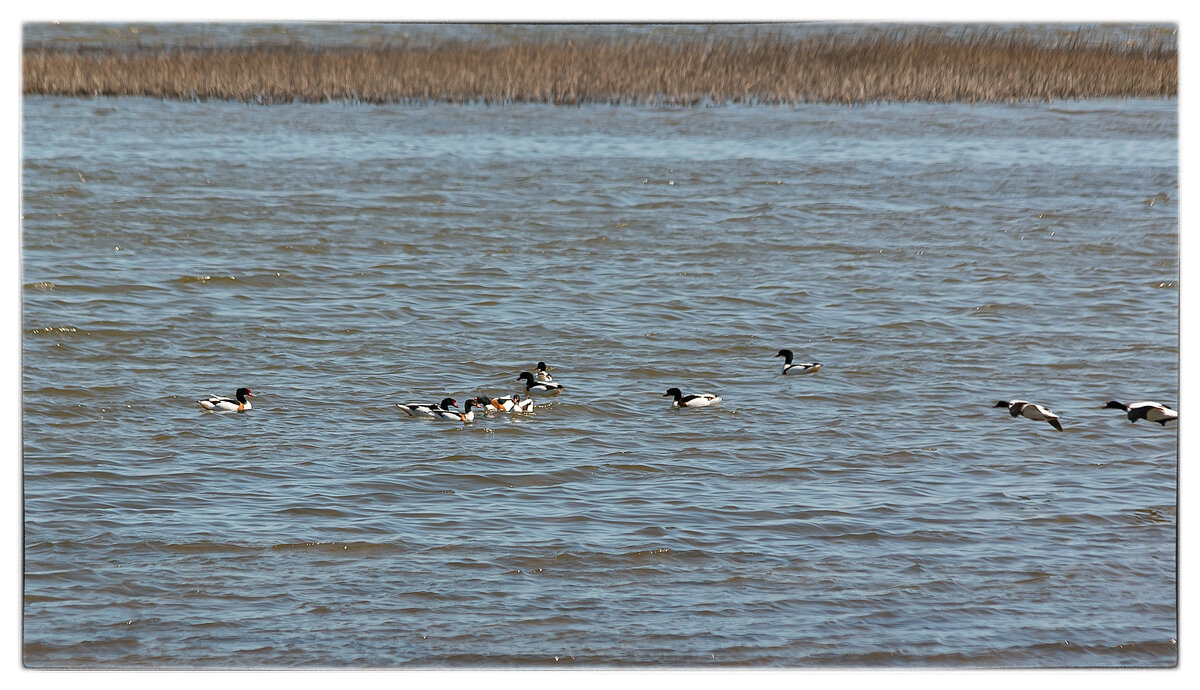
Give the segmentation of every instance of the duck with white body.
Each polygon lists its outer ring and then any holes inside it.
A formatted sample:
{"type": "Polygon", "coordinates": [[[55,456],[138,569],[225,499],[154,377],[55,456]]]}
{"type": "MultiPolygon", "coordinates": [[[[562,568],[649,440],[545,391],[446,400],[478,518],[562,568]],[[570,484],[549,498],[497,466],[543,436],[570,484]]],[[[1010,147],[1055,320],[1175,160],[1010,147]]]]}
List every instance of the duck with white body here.
{"type": "Polygon", "coordinates": [[[249,388],[238,388],[233,398],[214,395],[210,395],[209,398],[197,401],[200,406],[207,411],[224,412],[243,412],[251,409],[253,405],[246,399],[249,397],[254,397],[249,388]]]}

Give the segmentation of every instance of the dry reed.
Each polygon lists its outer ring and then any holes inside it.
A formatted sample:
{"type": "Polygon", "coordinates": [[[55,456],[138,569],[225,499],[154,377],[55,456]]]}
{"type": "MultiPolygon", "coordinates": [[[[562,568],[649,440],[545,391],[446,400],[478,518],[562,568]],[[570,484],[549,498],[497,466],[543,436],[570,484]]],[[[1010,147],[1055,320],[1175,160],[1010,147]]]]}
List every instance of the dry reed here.
{"type": "Polygon", "coordinates": [[[1179,68],[1175,48],[1062,43],[1051,45],[1020,39],[983,35],[952,40],[918,37],[724,40],[665,42],[651,40],[530,42],[501,45],[458,43],[415,47],[399,46],[364,48],[253,47],[221,49],[73,50],[26,48],[23,55],[24,94],[77,96],[142,96],[169,99],[234,100],[258,103],[346,101],[405,102],[697,105],[707,103],[765,104],[899,102],[999,102],[1116,97],[1176,97],[1179,68]]]}

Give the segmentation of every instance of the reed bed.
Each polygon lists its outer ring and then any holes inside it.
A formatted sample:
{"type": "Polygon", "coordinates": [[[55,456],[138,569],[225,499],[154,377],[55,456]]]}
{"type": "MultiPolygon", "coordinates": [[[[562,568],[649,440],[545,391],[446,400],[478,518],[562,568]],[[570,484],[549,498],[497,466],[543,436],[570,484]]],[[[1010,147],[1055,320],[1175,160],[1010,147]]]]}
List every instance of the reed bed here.
{"type": "Polygon", "coordinates": [[[999,102],[1120,97],[1175,97],[1178,89],[1178,65],[1175,47],[1111,45],[1065,41],[1045,45],[1026,39],[983,35],[956,39],[911,37],[662,41],[647,39],[598,41],[525,42],[503,45],[466,43],[358,48],[283,46],[196,49],[52,49],[27,47],[23,52],[23,93],[72,96],[141,96],[167,99],[232,100],[259,103],[348,101],[380,103],[401,102],[696,105],[903,102],[999,102]]]}

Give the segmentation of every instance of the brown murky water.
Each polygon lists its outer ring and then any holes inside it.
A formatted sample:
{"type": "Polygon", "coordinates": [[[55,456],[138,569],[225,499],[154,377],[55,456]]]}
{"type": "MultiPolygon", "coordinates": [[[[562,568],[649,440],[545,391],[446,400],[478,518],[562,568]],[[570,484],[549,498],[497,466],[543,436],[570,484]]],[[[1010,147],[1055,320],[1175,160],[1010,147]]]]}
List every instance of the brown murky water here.
{"type": "Polygon", "coordinates": [[[1177,103],[1143,101],[994,106],[905,106],[701,109],[306,105],[252,108],[241,104],[27,98],[23,102],[23,231],[24,663],[34,667],[582,665],[1166,666],[1176,662],[1176,431],[1099,409],[1107,399],[1178,401],[1177,103]],[[525,417],[490,417],[467,425],[407,419],[393,403],[518,391],[517,375],[543,359],[568,391],[525,417]],[[1063,432],[991,407],[1009,397],[1043,403],[1062,416],[1063,432]],[[251,387],[254,409],[244,414],[204,414],[195,399],[251,387]],[[662,394],[670,386],[722,395],[718,408],[674,411],[662,394]],[[775,351],[787,347],[825,366],[812,376],[781,377],[775,351]]]}

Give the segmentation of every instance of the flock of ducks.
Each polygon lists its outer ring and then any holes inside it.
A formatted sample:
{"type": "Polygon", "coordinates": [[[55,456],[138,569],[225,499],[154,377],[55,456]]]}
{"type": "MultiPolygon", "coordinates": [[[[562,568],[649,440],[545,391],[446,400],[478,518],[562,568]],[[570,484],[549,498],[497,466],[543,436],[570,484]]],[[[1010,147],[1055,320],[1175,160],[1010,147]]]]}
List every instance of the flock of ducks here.
{"type": "MultiPolygon", "coordinates": [[[[425,404],[407,403],[396,403],[397,407],[410,416],[471,423],[476,418],[475,407],[485,413],[529,413],[534,409],[533,396],[557,396],[566,389],[550,375],[545,362],[539,361],[534,372],[523,371],[516,379],[524,382],[527,397],[523,398],[518,394],[497,398],[476,396],[466,400],[461,410],[454,398],[447,397],[438,403],[425,404]]],[[[1125,412],[1131,423],[1144,419],[1165,427],[1167,423],[1179,419],[1176,411],[1158,402],[1144,401],[1126,404],[1113,400],[1104,404],[1103,409],[1118,409],[1125,412]]],[[[1064,431],[1059,416],[1043,405],[1021,400],[997,401],[994,407],[1008,409],[1011,416],[1046,422],[1059,431],[1064,431]]],[[[243,412],[251,409],[251,403],[246,399],[253,396],[249,388],[238,388],[234,397],[213,396],[197,401],[204,410],[216,412],[243,412]]],[[[672,406],[678,408],[706,407],[719,404],[722,398],[713,394],[684,394],[679,387],[670,387],[662,397],[673,397],[672,406]]],[[[775,356],[784,358],[782,375],[810,374],[821,370],[820,362],[795,363],[792,350],[782,348],[775,356]]]]}
{"type": "MultiPolygon", "coordinates": [[[[409,416],[426,417],[451,421],[472,422],[475,418],[475,406],[485,412],[516,413],[527,413],[533,410],[534,404],[531,397],[522,399],[518,393],[506,397],[494,398],[479,396],[466,400],[461,410],[452,408],[458,408],[457,400],[445,397],[440,403],[427,405],[395,403],[397,407],[405,411],[409,416]]],[[[564,386],[560,383],[553,381],[553,377],[548,373],[546,363],[539,361],[535,369],[536,373],[522,372],[516,379],[525,382],[527,395],[556,396],[564,390],[564,386]]]]}

